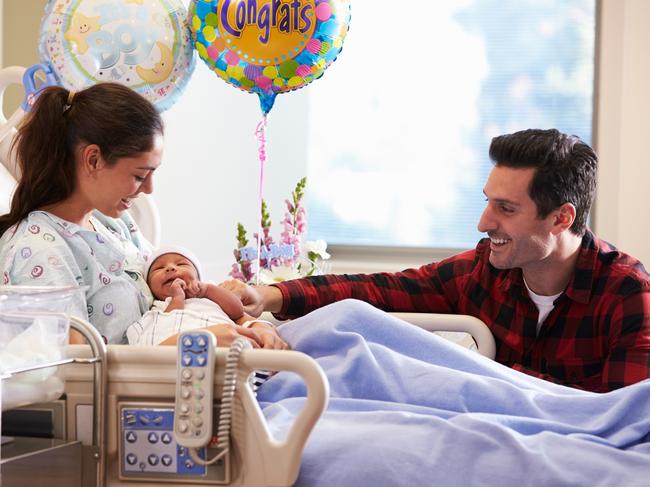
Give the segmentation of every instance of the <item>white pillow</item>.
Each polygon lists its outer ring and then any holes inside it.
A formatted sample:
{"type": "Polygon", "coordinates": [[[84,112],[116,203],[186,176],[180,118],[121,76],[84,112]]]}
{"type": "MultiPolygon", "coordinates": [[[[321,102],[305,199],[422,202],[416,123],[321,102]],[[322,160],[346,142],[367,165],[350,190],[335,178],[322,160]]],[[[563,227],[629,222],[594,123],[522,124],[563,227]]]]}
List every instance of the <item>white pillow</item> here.
{"type": "Polygon", "coordinates": [[[4,166],[4,161],[0,161],[0,215],[8,214],[9,210],[11,197],[16,185],[16,181],[15,180],[4,166]]]}

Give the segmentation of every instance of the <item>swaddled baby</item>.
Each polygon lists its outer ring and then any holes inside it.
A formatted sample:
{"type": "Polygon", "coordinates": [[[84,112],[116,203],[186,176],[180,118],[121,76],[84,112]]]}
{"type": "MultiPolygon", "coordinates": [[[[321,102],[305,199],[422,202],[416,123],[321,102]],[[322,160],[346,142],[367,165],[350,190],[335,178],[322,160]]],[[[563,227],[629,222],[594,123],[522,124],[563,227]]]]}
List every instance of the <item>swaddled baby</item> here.
{"type": "MultiPolygon", "coordinates": [[[[179,333],[190,330],[204,328],[209,330],[218,327],[241,325],[233,333],[233,341],[238,335],[245,335],[255,347],[287,349],[282,340],[273,339],[270,333],[264,333],[272,324],[263,320],[257,320],[244,312],[240,299],[231,292],[216,285],[202,281],[199,261],[189,249],[175,246],[158,249],[150,258],[144,272],[147,283],[156,299],[151,309],[143,315],[141,319],[128,327],[126,334],[130,344],[141,345],[175,344],[179,333]]],[[[222,337],[221,346],[227,346],[222,337]]]]}

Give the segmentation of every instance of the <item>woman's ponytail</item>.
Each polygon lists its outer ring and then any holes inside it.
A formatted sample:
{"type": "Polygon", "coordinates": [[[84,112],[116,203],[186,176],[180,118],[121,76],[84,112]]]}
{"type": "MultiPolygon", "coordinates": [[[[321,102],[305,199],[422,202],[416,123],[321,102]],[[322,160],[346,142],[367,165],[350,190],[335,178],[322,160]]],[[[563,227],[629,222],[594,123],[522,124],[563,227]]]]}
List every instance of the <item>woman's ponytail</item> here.
{"type": "Polygon", "coordinates": [[[49,87],[42,92],[28,115],[19,128],[11,149],[16,155],[21,176],[12,198],[10,212],[0,217],[0,235],[13,225],[23,219],[32,211],[38,208],[67,198],[72,192],[75,183],[73,179],[75,172],[73,167],[74,159],[68,148],[66,138],[66,125],[70,110],[65,111],[69,91],[59,87],[49,87]]]}

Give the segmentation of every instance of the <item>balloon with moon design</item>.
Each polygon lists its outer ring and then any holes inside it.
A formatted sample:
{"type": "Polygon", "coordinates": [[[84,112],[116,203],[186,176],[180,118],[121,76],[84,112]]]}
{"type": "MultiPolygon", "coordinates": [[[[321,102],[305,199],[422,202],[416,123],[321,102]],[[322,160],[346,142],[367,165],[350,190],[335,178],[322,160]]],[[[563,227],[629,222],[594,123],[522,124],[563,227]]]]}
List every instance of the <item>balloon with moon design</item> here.
{"type": "Polygon", "coordinates": [[[62,86],[71,90],[79,90],[102,81],[114,81],[130,87],[151,101],[161,111],[170,107],[181,93],[194,70],[194,56],[186,9],[179,0],[49,0],[41,24],[41,35],[39,47],[42,60],[49,63],[62,86]]]}

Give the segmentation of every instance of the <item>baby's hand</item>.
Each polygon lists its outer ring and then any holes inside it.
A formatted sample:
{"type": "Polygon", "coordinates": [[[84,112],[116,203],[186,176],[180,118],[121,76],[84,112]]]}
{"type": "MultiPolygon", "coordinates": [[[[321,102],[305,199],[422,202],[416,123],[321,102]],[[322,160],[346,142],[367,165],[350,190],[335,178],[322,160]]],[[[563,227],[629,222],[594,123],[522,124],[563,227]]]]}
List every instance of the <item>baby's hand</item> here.
{"type": "Polygon", "coordinates": [[[206,296],[208,287],[209,285],[201,281],[196,280],[191,282],[187,287],[186,291],[188,296],[192,298],[202,298],[206,296]]]}
{"type": "Polygon", "coordinates": [[[180,278],[176,278],[172,283],[170,287],[170,296],[173,298],[178,298],[185,299],[186,295],[186,285],[184,281],[180,278]]]}

